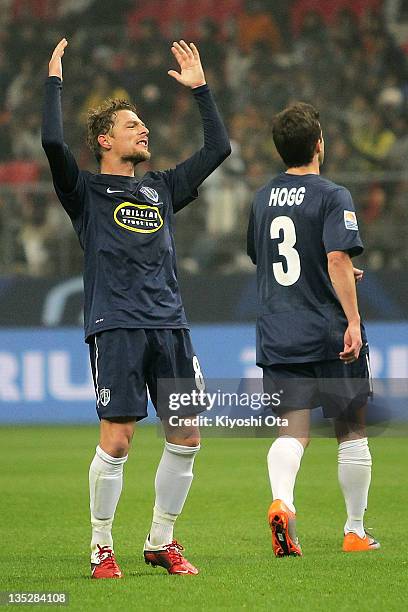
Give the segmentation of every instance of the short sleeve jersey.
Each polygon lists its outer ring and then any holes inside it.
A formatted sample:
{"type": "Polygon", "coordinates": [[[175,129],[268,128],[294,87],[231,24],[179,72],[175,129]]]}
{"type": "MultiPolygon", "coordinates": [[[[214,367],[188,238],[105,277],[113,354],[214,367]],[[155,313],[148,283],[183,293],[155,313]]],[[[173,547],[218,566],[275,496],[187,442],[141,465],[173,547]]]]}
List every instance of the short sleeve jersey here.
{"type": "MultiPolygon", "coordinates": [[[[327,254],[332,251],[345,251],[352,257],[363,252],[363,246],[359,233],[354,203],[348,190],[317,175],[311,174],[300,176],[282,173],[268,183],[257,192],[251,210],[248,229],[248,254],[257,266],[258,308],[257,331],[257,364],[263,366],[286,363],[297,363],[337,359],[342,348],[347,321],[329,277],[327,254]]],[[[363,342],[365,343],[365,331],[362,325],[363,342]]]]}

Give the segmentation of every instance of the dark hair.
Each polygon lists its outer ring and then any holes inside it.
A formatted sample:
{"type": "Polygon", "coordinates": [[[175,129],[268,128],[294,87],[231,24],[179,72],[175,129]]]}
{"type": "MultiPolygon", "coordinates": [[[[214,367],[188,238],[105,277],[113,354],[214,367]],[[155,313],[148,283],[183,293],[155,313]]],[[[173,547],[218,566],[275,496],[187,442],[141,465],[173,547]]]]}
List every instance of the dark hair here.
{"type": "Polygon", "coordinates": [[[98,136],[102,134],[106,134],[113,128],[116,117],[118,111],[123,110],[129,110],[137,113],[136,107],[131,103],[124,99],[108,99],[96,109],[91,109],[88,111],[87,126],[87,143],[94,154],[98,163],[101,161],[102,155],[102,149],[98,142],[98,136]]]}
{"type": "Polygon", "coordinates": [[[273,139],[278,152],[287,167],[299,167],[309,164],[312,160],[315,153],[315,148],[318,141],[321,137],[321,128],[319,120],[319,113],[313,106],[306,103],[299,102],[285,109],[274,117],[272,125],[273,133],[273,139]]]}

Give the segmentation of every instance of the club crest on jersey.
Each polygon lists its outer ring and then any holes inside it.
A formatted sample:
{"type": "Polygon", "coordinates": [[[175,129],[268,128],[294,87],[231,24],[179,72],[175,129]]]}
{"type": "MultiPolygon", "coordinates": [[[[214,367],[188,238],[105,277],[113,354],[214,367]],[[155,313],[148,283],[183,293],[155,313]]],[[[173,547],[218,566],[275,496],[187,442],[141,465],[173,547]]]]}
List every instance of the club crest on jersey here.
{"type": "Polygon", "coordinates": [[[356,215],[354,211],[352,211],[344,210],[344,221],[346,229],[357,231],[358,231],[358,225],[356,215]]]}
{"type": "Polygon", "coordinates": [[[156,203],[158,202],[159,198],[157,191],[152,188],[146,186],[142,186],[141,190],[140,188],[140,193],[141,193],[156,203]]]}
{"type": "Polygon", "coordinates": [[[108,405],[110,401],[111,397],[110,393],[110,389],[104,388],[100,390],[99,395],[99,403],[101,403],[104,407],[108,405]]]}
{"type": "Polygon", "coordinates": [[[114,221],[120,226],[130,231],[138,233],[152,233],[157,231],[163,226],[163,220],[160,214],[158,207],[141,204],[137,204],[128,202],[124,202],[117,206],[114,212],[114,221]]]}

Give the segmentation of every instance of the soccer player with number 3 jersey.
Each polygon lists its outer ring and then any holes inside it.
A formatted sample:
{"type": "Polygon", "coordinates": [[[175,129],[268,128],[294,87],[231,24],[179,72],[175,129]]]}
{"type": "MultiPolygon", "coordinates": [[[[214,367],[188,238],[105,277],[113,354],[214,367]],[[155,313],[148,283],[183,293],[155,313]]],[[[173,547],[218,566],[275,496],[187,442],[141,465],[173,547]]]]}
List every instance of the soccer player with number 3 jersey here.
{"type": "Polygon", "coordinates": [[[147,415],[147,389],[164,426],[166,441],[155,479],[155,503],[151,528],[144,545],[144,560],[154,566],[162,566],[171,574],[197,574],[198,570],[182,556],[183,547],[172,537],[174,524],[184,505],[193,477],[193,462],[200,447],[198,427],[189,426],[170,428],[165,418],[167,406],[161,405],[157,395],[158,379],[188,379],[200,388],[202,375],[192,344],[178,286],[173,233],[173,215],[197,197],[197,189],[231,152],[225,128],[205,79],[198,50],[193,43],[174,42],[171,49],[181,71],[170,70],[167,74],[191,89],[201,115],[205,137],[202,148],[174,169],[146,173],[139,181],[135,176],[135,165],[150,159],[148,129],[131,103],[125,100],[109,100],[99,108],[90,111],[88,119],[88,142],[99,164],[99,173],[80,171],[74,157],[63,138],[61,102],[62,80],[62,57],[68,43],[65,38],[57,44],[49,63],[49,76],[46,83],[42,133],[43,146],[48,158],[57,195],[70,218],[84,252],[85,334],[89,346],[100,424],[100,439],[89,472],[91,526],[91,565],[93,578],[120,578],[122,573],[115,559],[111,530],[115,512],[122,490],[123,473],[136,423],[147,415]]]}
{"type": "Polygon", "coordinates": [[[343,550],[347,552],[379,549],[379,543],[365,531],[363,520],[370,486],[372,462],[365,427],[365,412],[371,384],[367,338],[359,314],[355,284],[362,276],[362,271],[354,268],[351,259],[363,251],[352,197],[347,189],[319,176],[324,157],[324,141],[318,113],[310,104],[297,103],[275,116],[273,123],[274,142],[287,170],[271,180],[257,192],[251,210],[248,229],[248,254],[256,265],[259,309],[257,324],[257,363],[263,370],[264,391],[280,393],[280,405],[276,412],[289,423],[281,428],[268,453],[267,461],[273,499],[268,515],[274,553],[277,557],[302,555],[296,531],[296,511],[293,503],[295,482],[304,451],[309,442],[311,409],[321,406],[325,417],[333,419],[338,445],[338,475],[346,506],[347,518],[344,528],[343,550]]]}

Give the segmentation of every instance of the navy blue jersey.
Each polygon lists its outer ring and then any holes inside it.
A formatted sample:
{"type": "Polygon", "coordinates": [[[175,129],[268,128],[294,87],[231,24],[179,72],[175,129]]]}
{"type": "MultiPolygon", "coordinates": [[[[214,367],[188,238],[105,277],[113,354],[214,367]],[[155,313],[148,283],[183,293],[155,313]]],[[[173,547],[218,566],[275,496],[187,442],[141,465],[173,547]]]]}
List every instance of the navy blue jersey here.
{"type": "Polygon", "coordinates": [[[43,124],[43,145],[50,164],[55,189],[59,199],[70,217],[84,252],[85,336],[87,340],[95,333],[113,328],[187,328],[187,323],[178,286],[173,228],[173,214],[197,197],[197,187],[223,161],[230,151],[229,141],[223,124],[207,85],[193,90],[202,117],[204,132],[204,145],[198,152],[174,169],[146,173],[140,180],[130,177],[80,171],[72,154],[63,140],[61,105],[62,82],[56,76],[47,79],[43,124]]]}
{"type": "MultiPolygon", "coordinates": [[[[259,309],[257,324],[257,362],[259,366],[283,363],[297,363],[338,359],[339,352],[343,349],[344,333],[347,326],[347,320],[329,277],[327,254],[332,251],[346,251],[353,257],[364,250],[359,233],[353,200],[348,190],[314,174],[299,176],[282,172],[257,192],[252,207],[249,221],[247,251],[252,260],[257,266],[257,278],[259,309]]],[[[363,343],[366,334],[362,325],[363,343]]]]}

